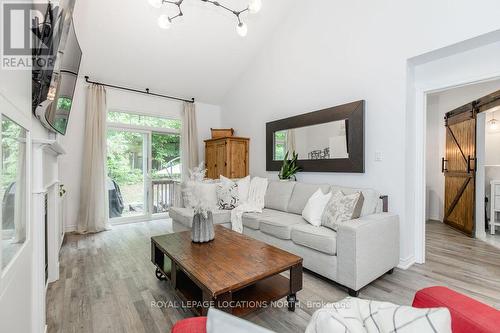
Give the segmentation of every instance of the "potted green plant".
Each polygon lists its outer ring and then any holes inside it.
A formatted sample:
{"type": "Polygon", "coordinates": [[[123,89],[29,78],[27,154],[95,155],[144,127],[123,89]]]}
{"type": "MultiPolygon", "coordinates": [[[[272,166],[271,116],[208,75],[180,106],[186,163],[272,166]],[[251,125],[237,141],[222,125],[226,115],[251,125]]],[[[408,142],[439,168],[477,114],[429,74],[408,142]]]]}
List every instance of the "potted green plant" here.
{"type": "Polygon", "coordinates": [[[278,176],[282,180],[296,180],[296,178],[295,174],[303,169],[301,167],[297,165],[298,158],[298,154],[294,151],[292,153],[292,157],[289,161],[289,158],[288,160],[289,152],[286,153],[283,162],[281,169],[278,176]]]}

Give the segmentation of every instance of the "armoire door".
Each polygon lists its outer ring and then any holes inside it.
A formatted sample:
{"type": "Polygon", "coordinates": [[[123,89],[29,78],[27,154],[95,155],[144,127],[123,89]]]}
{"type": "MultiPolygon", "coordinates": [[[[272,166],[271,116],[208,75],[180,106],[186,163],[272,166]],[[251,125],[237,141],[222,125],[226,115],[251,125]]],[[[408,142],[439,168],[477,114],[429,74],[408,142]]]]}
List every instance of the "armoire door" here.
{"type": "Polygon", "coordinates": [[[207,174],[206,177],[213,179],[217,177],[216,174],[217,173],[216,166],[216,147],[215,143],[211,142],[210,143],[206,143],[205,150],[205,159],[206,163],[205,166],[207,170],[207,174]]]}
{"type": "Polygon", "coordinates": [[[248,140],[237,140],[231,140],[228,148],[229,154],[229,170],[230,178],[242,178],[248,175],[248,140]]]}
{"type": "Polygon", "coordinates": [[[444,223],[449,225],[470,236],[473,236],[474,226],[475,194],[475,168],[476,146],[476,120],[475,113],[472,108],[456,114],[447,114],[446,119],[446,143],[445,156],[442,162],[442,168],[444,173],[445,181],[444,223]]]}
{"type": "Polygon", "coordinates": [[[216,158],[216,174],[214,178],[216,179],[220,177],[220,175],[222,175],[226,177],[228,177],[226,170],[227,163],[226,154],[227,150],[226,149],[226,145],[227,145],[225,140],[220,140],[222,141],[217,141],[215,144],[216,158]]]}

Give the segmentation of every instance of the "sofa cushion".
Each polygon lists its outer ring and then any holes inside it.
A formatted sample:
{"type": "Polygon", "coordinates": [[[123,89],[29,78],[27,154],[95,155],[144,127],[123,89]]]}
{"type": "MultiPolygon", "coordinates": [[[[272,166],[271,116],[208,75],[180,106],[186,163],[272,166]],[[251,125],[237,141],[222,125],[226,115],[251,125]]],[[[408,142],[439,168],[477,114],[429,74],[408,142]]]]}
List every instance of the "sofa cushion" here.
{"type": "Polygon", "coordinates": [[[272,214],[268,216],[263,216],[260,220],[260,231],[278,238],[287,240],[291,239],[291,231],[293,226],[300,225],[309,224],[299,215],[287,213],[283,213],[281,214],[272,214]]]}
{"type": "MultiPolygon", "coordinates": [[[[193,219],[194,213],[193,209],[189,208],[171,207],[169,210],[169,216],[175,221],[180,223],[189,228],[191,228],[193,219]]],[[[230,211],[226,210],[213,210],[212,212],[214,224],[221,224],[230,222],[230,211]]]]}
{"type": "Polygon", "coordinates": [[[330,185],[324,184],[316,184],[296,183],[294,188],[287,208],[287,212],[298,214],[300,215],[305,207],[307,203],[309,198],[316,192],[318,188],[321,188],[324,194],[328,193],[330,189],[330,185]]]}
{"type": "Polygon", "coordinates": [[[317,227],[309,224],[307,225],[297,225],[292,227],[291,236],[291,240],[296,244],[304,246],[324,253],[330,255],[336,255],[336,245],[337,233],[329,228],[323,227],[317,227]]]}
{"type": "Polygon", "coordinates": [[[242,222],[243,226],[254,230],[259,230],[260,220],[260,219],[264,213],[264,210],[263,213],[244,213],[242,216],[242,222]]]}
{"type": "Polygon", "coordinates": [[[285,219],[291,214],[283,212],[276,210],[264,208],[261,213],[251,212],[253,213],[244,213],[242,216],[242,222],[245,227],[255,230],[259,230],[260,226],[261,219],[272,218],[277,218],[277,219],[281,218],[285,219]]]}
{"type": "Polygon", "coordinates": [[[355,188],[343,187],[334,185],[331,189],[333,191],[342,191],[346,195],[353,194],[360,191],[363,195],[364,200],[362,210],[361,208],[361,213],[360,217],[373,214],[377,212],[377,208],[379,204],[380,200],[380,193],[372,189],[355,188]]]}
{"type": "Polygon", "coordinates": [[[294,187],[296,183],[289,181],[271,181],[268,186],[265,197],[265,207],[281,211],[286,211],[294,187]]]}

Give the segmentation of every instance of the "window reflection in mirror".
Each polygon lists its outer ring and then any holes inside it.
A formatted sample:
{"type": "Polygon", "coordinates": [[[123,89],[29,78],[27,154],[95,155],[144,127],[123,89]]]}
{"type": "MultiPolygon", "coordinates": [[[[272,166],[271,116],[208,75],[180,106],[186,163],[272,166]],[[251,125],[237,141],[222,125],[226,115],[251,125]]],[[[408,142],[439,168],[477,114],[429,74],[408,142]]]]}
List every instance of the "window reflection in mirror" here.
{"type": "Polygon", "coordinates": [[[26,239],[26,223],[27,219],[26,204],[26,130],[13,121],[2,115],[1,142],[2,140],[2,175],[1,182],[2,204],[2,226],[1,230],[2,242],[2,269],[6,267],[19,250],[26,239]]]}
{"type": "Polygon", "coordinates": [[[295,151],[298,155],[299,160],[339,159],[349,158],[347,136],[347,120],[339,120],[331,122],[274,132],[274,160],[278,161],[283,160],[286,153],[295,151]]]}

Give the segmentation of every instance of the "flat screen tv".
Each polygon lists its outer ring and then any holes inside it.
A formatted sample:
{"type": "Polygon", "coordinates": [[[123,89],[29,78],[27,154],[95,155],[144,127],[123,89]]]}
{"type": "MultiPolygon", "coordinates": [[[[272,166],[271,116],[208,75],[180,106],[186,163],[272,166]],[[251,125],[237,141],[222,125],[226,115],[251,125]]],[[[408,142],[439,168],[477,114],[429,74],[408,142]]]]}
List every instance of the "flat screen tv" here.
{"type": "Polygon", "coordinates": [[[36,51],[35,57],[41,59],[42,66],[33,68],[33,110],[36,116],[47,129],[65,135],[73,102],[73,98],[82,56],[82,52],[77,39],[72,18],[72,9],[75,1],[65,1],[66,7],[51,8],[50,4],[42,26],[46,29],[42,33],[46,40],[41,43],[42,47],[36,51]]]}

